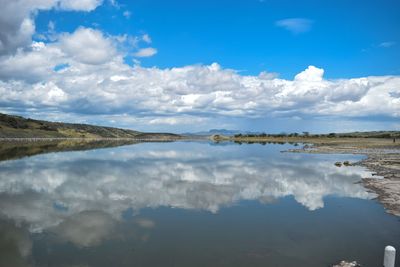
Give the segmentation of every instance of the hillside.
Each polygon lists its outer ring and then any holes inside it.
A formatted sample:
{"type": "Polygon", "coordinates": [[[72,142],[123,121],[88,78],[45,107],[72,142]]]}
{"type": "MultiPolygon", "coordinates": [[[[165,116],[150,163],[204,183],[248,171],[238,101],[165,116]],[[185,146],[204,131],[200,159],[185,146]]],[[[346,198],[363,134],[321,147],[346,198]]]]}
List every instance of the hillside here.
{"type": "Polygon", "coordinates": [[[110,127],[97,126],[85,124],[64,123],[60,122],[53,122],[23,118],[23,117],[4,114],[0,114],[0,138],[139,138],[160,139],[165,138],[170,139],[179,138],[179,135],[159,133],[155,134],[151,133],[144,133],[132,130],[122,129],[110,127]]]}

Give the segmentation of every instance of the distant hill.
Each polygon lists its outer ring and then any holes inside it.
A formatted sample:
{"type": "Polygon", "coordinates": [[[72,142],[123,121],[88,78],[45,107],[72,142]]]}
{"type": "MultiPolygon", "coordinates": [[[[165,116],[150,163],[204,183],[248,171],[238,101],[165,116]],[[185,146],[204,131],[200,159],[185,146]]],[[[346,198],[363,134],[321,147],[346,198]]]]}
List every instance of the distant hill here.
{"type": "Polygon", "coordinates": [[[164,133],[145,133],[137,131],[110,127],[97,126],[86,124],[65,123],[59,122],[53,122],[24,118],[20,116],[9,115],[0,113],[0,138],[136,138],[159,139],[165,138],[166,139],[175,139],[180,137],[179,135],[164,133]]]}
{"type": "Polygon", "coordinates": [[[232,136],[236,134],[258,134],[258,132],[253,132],[236,130],[218,129],[210,129],[209,131],[205,131],[190,133],[185,133],[185,135],[199,135],[206,136],[217,135],[232,136]]]}

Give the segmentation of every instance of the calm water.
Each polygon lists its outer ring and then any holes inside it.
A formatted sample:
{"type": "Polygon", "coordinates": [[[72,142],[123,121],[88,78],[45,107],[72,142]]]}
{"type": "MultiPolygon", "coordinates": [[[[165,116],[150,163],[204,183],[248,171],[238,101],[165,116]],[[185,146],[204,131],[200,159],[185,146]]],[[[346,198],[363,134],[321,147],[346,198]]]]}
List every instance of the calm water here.
{"type": "Polygon", "coordinates": [[[213,145],[206,143],[148,143],[120,147],[76,152],[53,153],[0,162],[0,266],[268,266],[328,266],[343,259],[359,261],[364,266],[382,266],[383,247],[390,244],[400,248],[400,218],[386,214],[383,209],[363,187],[355,182],[370,174],[361,167],[335,167],[333,162],[346,160],[355,161],[361,157],[348,155],[319,155],[279,153],[290,147],[279,145],[213,145]]]}

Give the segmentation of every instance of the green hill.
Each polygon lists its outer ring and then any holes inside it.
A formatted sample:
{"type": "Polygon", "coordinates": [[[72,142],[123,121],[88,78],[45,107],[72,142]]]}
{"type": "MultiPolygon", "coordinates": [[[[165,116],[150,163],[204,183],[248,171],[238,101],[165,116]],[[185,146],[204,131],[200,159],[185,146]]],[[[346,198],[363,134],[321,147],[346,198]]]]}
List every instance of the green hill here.
{"type": "Polygon", "coordinates": [[[0,113],[0,138],[137,138],[160,139],[164,138],[175,139],[180,137],[179,135],[164,133],[145,133],[132,130],[122,129],[110,127],[97,126],[85,124],[66,123],[58,122],[52,122],[25,118],[18,116],[3,114],[0,113]]]}

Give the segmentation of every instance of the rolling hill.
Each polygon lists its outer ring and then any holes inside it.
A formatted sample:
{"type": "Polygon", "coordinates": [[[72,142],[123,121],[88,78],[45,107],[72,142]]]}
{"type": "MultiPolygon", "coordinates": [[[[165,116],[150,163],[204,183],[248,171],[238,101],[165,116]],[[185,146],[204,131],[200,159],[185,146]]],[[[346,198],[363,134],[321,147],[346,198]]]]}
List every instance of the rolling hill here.
{"type": "Polygon", "coordinates": [[[86,124],[65,123],[59,122],[53,122],[40,120],[36,120],[19,116],[9,115],[0,113],[0,138],[124,138],[147,139],[180,139],[179,135],[167,133],[146,133],[132,130],[109,127],[98,126],[86,124]]]}

